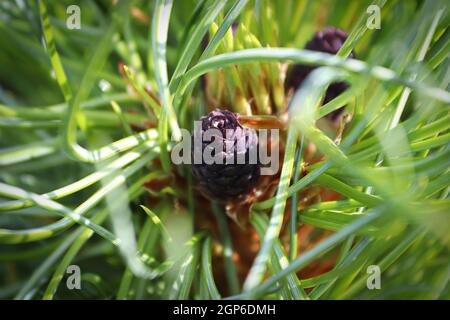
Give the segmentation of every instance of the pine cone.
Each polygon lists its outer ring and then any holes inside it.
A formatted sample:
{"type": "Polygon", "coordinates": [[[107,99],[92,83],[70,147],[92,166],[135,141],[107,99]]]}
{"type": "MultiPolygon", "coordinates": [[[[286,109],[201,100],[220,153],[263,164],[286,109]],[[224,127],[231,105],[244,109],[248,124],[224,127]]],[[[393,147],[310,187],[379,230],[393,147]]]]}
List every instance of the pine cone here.
{"type": "MultiPolygon", "coordinates": [[[[238,114],[229,111],[221,110],[215,110],[200,119],[201,123],[201,132],[194,133],[192,137],[194,147],[196,142],[193,137],[198,137],[202,138],[201,149],[192,148],[191,156],[193,161],[192,170],[194,177],[197,179],[201,192],[209,198],[221,202],[229,202],[232,200],[244,200],[249,193],[254,189],[260,175],[260,164],[258,159],[251,161],[250,153],[254,151],[257,155],[258,138],[255,131],[249,128],[245,128],[240,125],[238,119],[238,114]],[[211,142],[221,142],[223,147],[220,153],[221,163],[206,164],[203,159],[201,164],[195,164],[194,152],[203,152],[207,148],[211,148],[211,142]],[[203,134],[207,129],[218,129],[220,133],[212,137],[211,141],[207,141],[203,134]],[[238,155],[244,159],[243,165],[237,163],[238,155]],[[230,130],[231,136],[226,135],[227,130],[230,130]]],[[[211,149],[212,156],[215,156],[215,152],[211,149]]]]}
{"type": "MultiPolygon", "coordinates": [[[[348,36],[346,32],[340,29],[329,27],[323,31],[316,33],[313,39],[307,43],[305,49],[332,54],[336,54],[342,46],[348,36]]],[[[302,84],[305,79],[316,67],[296,64],[291,69],[287,76],[286,85],[287,90],[292,88],[297,89],[302,84]]],[[[348,88],[348,84],[344,82],[335,82],[329,86],[326,92],[323,104],[325,104],[332,100],[343,92],[348,88]]],[[[331,113],[327,117],[334,121],[342,114],[344,108],[341,108],[331,113]]],[[[353,58],[355,56],[353,51],[349,56],[349,58],[353,58]]]]}

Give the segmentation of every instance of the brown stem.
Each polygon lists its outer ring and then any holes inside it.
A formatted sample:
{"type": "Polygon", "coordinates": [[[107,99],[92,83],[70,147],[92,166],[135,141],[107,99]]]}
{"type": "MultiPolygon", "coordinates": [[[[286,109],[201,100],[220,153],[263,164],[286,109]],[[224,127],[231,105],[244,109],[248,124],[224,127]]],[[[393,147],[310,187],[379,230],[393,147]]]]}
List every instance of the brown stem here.
{"type": "Polygon", "coordinates": [[[239,115],[238,121],[243,126],[255,129],[286,129],[286,122],[281,118],[275,116],[269,115],[253,115],[251,116],[239,115]]]}

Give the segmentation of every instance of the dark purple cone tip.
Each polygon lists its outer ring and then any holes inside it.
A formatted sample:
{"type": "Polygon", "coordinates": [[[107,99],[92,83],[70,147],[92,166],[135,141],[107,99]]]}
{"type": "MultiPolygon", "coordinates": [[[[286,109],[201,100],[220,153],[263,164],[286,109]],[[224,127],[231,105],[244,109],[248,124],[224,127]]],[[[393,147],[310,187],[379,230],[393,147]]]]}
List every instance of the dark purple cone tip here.
{"type": "Polygon", "coordinates": [[[194,164],[194,148],[192,148],[191,156],[192,160],[192,172],[198,183],[201,192],[209,198],[221,202],[228,202],[234,200],[238,201],[244,199],[254,188],[260,175],[260,165],[259,161],[255,164],[250,164],[249,157],[250,150],[257,147],[258,143],[258,138],[255,131],[249,128],[245,128],[240,125],[238,119],[238,114],[224,110],[215,110],[200,119],[202,123],[201,134],[209,129],[218,129],[221,134],[213,136],[212,141],[202,141],[202,153],[209,144],[217,139],[221,139],[223,143],[223,152],[220,153],[223,158],[223,164],[194,164]],[[226,158],[234,156],[235,161],[238,154],[243,154],[245,159],[245,164],[226,164],[226,158]],[[226,133],[227,129],[233,131],[233,135],[227,140],[226,133]],[[237,143],[240,138],[245,138],[245,144],[237,143]],[[225,150],[227,142],[229,150],[225,150]]]}
{"type": "MultiPolygon", "coordinates": [[[[332,54],[336,54],[340,49],[348,36],[345,31],[333,27],[329,27],[324,30],[316,33],[312,40],[309,41],[304,49],[332,54]]],[[[292,66],[288,74],[285,85],[287,90],[292,88],[297,89],[303,82],[306,78],[316,67],[297,64],[292,66]]],[[[323,104],[325,104],[332,100],[343,92],[348,88],[348,84],[344,82],[335,82],[330,85],[327,90],[324,99],[323,104]]],[[[341,108],[331,113],[326,117],[333,121],[339,118],[345,108],[341,108]]],[[[351,52],[348,58],[354,58],[355,54],[351,52]]]]}

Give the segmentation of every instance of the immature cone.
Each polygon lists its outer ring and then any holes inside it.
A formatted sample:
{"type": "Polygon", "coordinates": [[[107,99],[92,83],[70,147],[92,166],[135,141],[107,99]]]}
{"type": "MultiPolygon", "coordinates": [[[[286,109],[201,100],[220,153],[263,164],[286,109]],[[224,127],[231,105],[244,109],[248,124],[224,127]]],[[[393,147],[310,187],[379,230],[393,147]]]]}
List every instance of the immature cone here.
{"type": "MultiPolygon", "coordinates": [[[[342,46],[348,36],[346,32],[340,29],[329,27],[322,31],[316,33],[313,39],[307,43],[305,49],[327,53],[332,54],[336,54],[342,46]]],[[[288,89],[292,88],[297,89],[305,79],[316,67],[297,64],[291,68],[288,74],[286,82],[286,88],[288,89]]],[[[324,104],[332,100],[348,88],[348,85],[344,82],[334,82],[328,88],[323,103],[324,104]]],[[[341,108],[328,115],[328,117],[335,121],[342,113],[343,109],[341,108]]],[[[354,58],[354,52],[350,52],[349,58],[354,58]]]]}
{"type": "Polygon", "coordinates": [[[255,131],[249,128],[245,128],[240,125],[238,121],[238,114],[229,111],[221,110],[215,110],[200,119],[201,123],[201,127],[197,128],[192,137],[194,146],[191,153],[192,159],[192,172],[198,183],[200,189],[204,195],[213,200],[221,202],[239,201],[244,199],[254,188],[260,175],[260,165],[258,159],[252,155],[257,155],[258,138],[255,131]],[[216,159],[220,159],[222,163],[217,163],[207,164],[202,156],[205,150],[212,155],[216,159]],[[212,142],[221,144],[220,152],[217,156],[212,142]],[[204,133],[209,129],[215,129],[210,140],[204,133]],[[201,163],[195,163],[195,152],[200,157],[201,163]],[[238,162],[239,158],[244,161],[238,162]],[[201,148],[198,147],[201,142],[201,148]]]}

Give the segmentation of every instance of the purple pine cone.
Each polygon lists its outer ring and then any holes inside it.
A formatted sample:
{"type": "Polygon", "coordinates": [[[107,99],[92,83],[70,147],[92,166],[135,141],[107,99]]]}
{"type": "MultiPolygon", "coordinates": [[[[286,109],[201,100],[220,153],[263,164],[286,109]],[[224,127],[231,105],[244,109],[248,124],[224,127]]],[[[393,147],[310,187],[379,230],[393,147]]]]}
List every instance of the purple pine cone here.
{"type": "Polygon", "coordinates": [[[238,121],[238,114],[229,111],[221,110],[215,110],[200,119],[201,123],[201,132],[196,132],[192,137],[194,146],[201,141],[194,141],[194,139],[202,138],[201,149],[192,148],[191,154],[192,160],[192,172],[198,183],[201,191],[209,198],[221,202],[227,202],[233,200],[241,200],[253,190],[257,182],[260,175],[260,164],[257,158],[252,160],[251,154],[257,154],[258,138],[255,131],[249,128],[245,128],[240,125],[238,121]],[[217,143],[222,143],[222,147],[218,156],[222,161],[222,163],[217,163],[207,164],[203,158],[201,163],[196,165],[195,161],[194,152],[202,152],[209,147],[212,156],[216,156],[216,152],[211,145],[212,142],[217,143]],[[210,140],[203,136],[208,129],[217,129],[210,140]],[[238,163],[238,158],[243,159],[242,163],[238,163]]]}
{"type": "MultiPolygon", "coordinates": [[[[321,52],[332,54],[336,54],[340,49],[348,36],[346,32],[340,29],[329,27],[322,31],[315,34],[314,38],[306,44],[305,49],[321,52]]],[[[286,87],[288,90],[291,88],[297,89],[305,79],[316,67],[297,64],[295,64],[288,73],[286,81],[286,87]]],[[[343,92],[348,88],[348,84],[344,82],[335,82],[330,85],[326,92],[323,104],[325,104],[332,100],[343,92]]],[[[343,112],[343,107],[331,113],[327,116],[332,120],[336,120],[343,112]]],[[[349,58],[355,58],[354,52],[350,52],[349,58]]]]}

